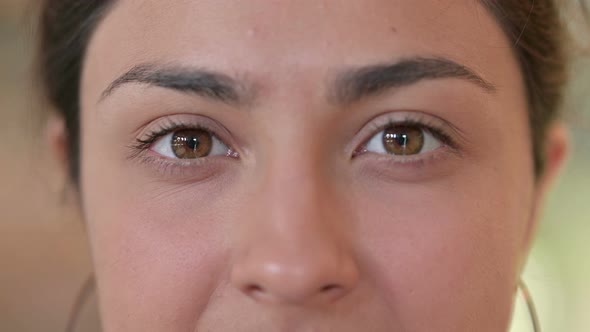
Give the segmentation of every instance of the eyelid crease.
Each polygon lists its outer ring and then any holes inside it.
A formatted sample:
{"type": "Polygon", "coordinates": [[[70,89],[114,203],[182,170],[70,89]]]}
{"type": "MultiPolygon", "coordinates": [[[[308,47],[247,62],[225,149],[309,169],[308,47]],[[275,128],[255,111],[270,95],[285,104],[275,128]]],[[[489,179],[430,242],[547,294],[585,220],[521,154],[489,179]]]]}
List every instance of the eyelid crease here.
{"type": "Polygon", "coordinates": [[[451,147],[455,148],[456,144],[453,139],[440,128],[431,124],[427,124],[413,119],[406,119],[408,120],[397,122],[392,121],[382,129],[384,130],[392,127],[399,126],[415,126],[424,130],[428,132],[443,143],[451,147]]]}

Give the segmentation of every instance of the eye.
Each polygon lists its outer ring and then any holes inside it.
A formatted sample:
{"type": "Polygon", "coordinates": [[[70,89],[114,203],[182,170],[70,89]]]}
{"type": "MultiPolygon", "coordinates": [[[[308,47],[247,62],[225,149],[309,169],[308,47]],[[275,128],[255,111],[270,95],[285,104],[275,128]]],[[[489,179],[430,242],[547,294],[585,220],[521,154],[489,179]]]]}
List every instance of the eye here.
{"type": "Polygon", "coordinates": [[[211,133],[203,129],[184,129],[169,133],[156,140],[152,146],[151,150],[163,156],[174,159],[197,159],[215,155],[230,155],[231,151],[227,146],[211,133]]]}
{"type": "Polygon", "coordinates": [[[386,128],[372,137],[366,145],[364,150],[367,152],[395,155],[415,155],[435,150],[443,145],[428,129],[423,126],[411,124],[394,124],[386,128]]]}

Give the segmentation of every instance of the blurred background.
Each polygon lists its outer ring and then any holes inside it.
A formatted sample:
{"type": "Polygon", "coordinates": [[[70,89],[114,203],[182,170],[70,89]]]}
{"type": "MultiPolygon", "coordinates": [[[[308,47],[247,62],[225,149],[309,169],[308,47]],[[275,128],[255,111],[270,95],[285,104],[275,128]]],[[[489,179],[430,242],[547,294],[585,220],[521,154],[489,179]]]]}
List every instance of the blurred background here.
{"type": "MultiPolygon", "coordinates": [[[[78,294],[91,274],[91,263],[83,224],[75,207],[75,198],[68,195],[64,188],[65,179],[43,144],[43,105],[38,102],[38,94],[32,82],[31,58],[33,53],[34,36],[31,18],[25,14],[27,0],[0,0],[0,264],[0,331],[65,331],[68,318],[78,294]]],[[[544,332],[590,332],[590,55],[576,59],[572,84],[568,92],[566,119],[570,126],[575,145],[570,162],[549,198],[535,245],[524,276],[537,305],[544,332]]],[[[80,319],[75,328],[79,331],[96,331],[97,316],[94,296],[90,295],[81,308],[80,319]]],[[[524,300],[518,298],[512,332],[525,332],[532,331],[524,300]]],[[[590,30],[579,27],[579,11],[565,14],[581,45],[590,49],[590,30]]]]}

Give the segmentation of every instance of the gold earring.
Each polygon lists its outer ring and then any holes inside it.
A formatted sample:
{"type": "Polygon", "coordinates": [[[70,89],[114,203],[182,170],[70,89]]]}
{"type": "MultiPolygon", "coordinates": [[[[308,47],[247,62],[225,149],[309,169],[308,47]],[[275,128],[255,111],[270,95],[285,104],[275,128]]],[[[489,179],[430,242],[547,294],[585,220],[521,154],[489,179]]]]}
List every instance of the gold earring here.
{"type": "Polygon", "coordinates": [[[539,319],[535,305],[530,292],[525,282],[520,278],[518,286],[525,300],[531,319],[534,332],[541,332],[541,328],[540,326],[539,319]]]}

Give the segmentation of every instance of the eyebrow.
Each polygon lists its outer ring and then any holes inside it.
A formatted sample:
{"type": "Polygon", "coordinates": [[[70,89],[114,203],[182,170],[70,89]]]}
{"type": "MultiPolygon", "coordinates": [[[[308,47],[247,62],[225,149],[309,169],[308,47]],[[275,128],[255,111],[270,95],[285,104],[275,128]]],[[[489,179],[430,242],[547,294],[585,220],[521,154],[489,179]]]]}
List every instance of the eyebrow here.
{"type": "Polygon", "coordinates": [[[452,78],[465,80],[476,85],[481,88],[487,93],[492,93],[496,91],[496,87],[469,68],[446,58],[435,57],[431,58],[415,57],[400,60],[390,64],[382,64],[359,68],[347,71],[339,75],[334,86],[332,97],[338,103],[352,103],[367,97],[373,96],[394,88],[398,88],[412,85],[424,80],[448,79],[452,78]]]}
{"type": "Polygon", "coordinates": [[[242,87],[232,78],[224,74],[212,71],[201,69],[188,68],[180,66],[176,66],[149,64],[142,64],[133,67],[115,80],[108,87],[102,94],[99,100],[99,103],[109,96],[116,90],[125,84],[136,83],[165,88],[187,93],[192,93],[213,100],[231,104],[241,103],[245,98],[242,87]]]}
{"type": "MultiPolygon", "coordinates": [[[[488,93],[496,92],[496,87],[469,68],[463,65],[448,59],[439,57],[414,57],[404,59],[388,64],[371,65],[347,70],[337,75],[332,87],[329,98],[337,104],[347,104],[356,102],[368,97],[374,96],[392,89],[413,85],[421,81],[452,78],[465,80],[476,85],[488,93]]],[[[209,70],[179,66],[148,64],[141,64],[132,68],[112,82],[99,98],[100,103],[123,85],[134,83],[160,87],[198,95],[212,100],[230,104],[240,104],[249,99],[244,92],[247,90],[244,85],[225,74],[209,70]]]]}

